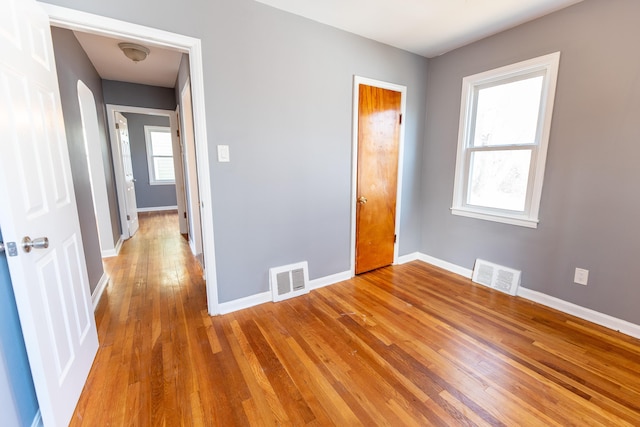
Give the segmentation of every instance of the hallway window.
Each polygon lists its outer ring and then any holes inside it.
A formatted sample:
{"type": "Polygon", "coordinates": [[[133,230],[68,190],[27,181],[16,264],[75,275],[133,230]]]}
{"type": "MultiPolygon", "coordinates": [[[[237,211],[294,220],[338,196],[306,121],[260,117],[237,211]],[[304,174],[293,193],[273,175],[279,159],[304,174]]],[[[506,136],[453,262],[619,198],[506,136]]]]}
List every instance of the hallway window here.
{"type": "Polygon", "coordinates": [[[536,228],[543,181],[560,53],[548,55],[463,78],[460,126],[452,214],[536,228]]]}
{"type": "Polygon", "coordinates": [[[171,133],[169,127],[149,126],[144,126],[147,152],[150,183],[152,185],[175,184],[175,177],[171,133]]]}

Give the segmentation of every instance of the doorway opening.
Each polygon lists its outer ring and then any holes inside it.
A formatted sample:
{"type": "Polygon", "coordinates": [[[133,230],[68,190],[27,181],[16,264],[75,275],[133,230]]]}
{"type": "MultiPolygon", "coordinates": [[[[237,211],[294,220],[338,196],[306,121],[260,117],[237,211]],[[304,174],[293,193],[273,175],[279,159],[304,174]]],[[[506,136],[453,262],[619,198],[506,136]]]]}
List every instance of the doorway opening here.
{"type": "Polygon", "coordinates": [[[215,256],[211,185],[204,100],[204,86],[201,43],[199,39],[155,29],[61,7],[45,3],[41,5],[49,15],[51,25],[75,31],[84,32],[104,37],[117,38],[153,47],[154,46],[186,53],[189,59],[189,78],[191,90],[194,138],[194,153],[198,163],[197,175],[197,191],[199,203],[199,212],[201,216],[202,260],[206,267],[205,274],[208,311],[211,316],[219,313],[215,256]]]}
{"type": "Polygon", "coordinates": [[[351,275],[363,273],[383,266],[397,263],[400,231],[402,176],[403,170],[404,118],[406,107],[406,86],[399,85],[358,76],[354,76],[352,156],[352,166],[351,275]]]}

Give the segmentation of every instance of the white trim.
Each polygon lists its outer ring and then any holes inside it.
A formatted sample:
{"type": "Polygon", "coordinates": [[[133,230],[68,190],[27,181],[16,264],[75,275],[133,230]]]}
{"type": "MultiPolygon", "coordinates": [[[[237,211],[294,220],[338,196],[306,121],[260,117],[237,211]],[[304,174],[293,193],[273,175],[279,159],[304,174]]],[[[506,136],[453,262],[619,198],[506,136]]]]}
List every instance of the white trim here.
{"type": "Polygon", "coordinates": [[[137,208],[137,212],[146,212],[165,211],[169,211],[176,210],[176,212],[178,208],[176,204],[176,206],[165,206],[151,207],[147,207],[137,208]]]}
{"type": "Polygon", "coordinates": [[[117,256],[119,253],[123,243],[124,237],[125,236],[121,235],[115,245],[114,249],[101,252],[101,257],[103,258],[107,258],[117,256]]]}
{"type": "Polygon", "coordinates": [[[399,256],[396,264],[401,265],[401,264],[405,264],[420,259],[420,253],[418,252],[415,252],[401,256],[399,256]]]}
{"type": "Polygon", "coordinates": [[[580,306],[537,291],[526,288],[520,287],[517,295],[520,297],[577,317],[636,338],[640,338],[640,326],[627,321],[580,306]]]}
{"type": "Polygon", "coordinates": [[[190,76],[196,145],[198,164],[198,176],[202,218],[203,245],[204,255],[208,311],[210,315],[219,314],[213,219],[213,197],[211,185],[204,91],[204,74],[201,41],[195,38],[127,22],[62,7],[46,3],[36,2],[48,13],[51,25],[78,31],[141,42],[147,45],[160,46],[189,54],[190,76]]]}
{"type": "Polygon", "coordinates": [[[419,253],[418,260],[422,261],[429,264],[439,267],[464,277],[468,279],[471,279],[473,272],[472,270],[457,265],[434,257],[421,253],[419,253]]]}
{"type": "Polygon", "coordinates": [[[106,175],[104,161],[100,144],[100,130],[98,120],[98,116],[95,98],[92,92],[82,80],[77,80],[78,101],[83,131],[83,140],[87,162],[94,213],[96,220],[100,247],[102,252],[114,251],[115,243],[113,239],[113,230],[110,215],[113,209],[109,204],[107,192],[106,175]]]}
{"type": "Polygon", "coordinates": [[[560,51],[546,55],[465,77],[462,82],[462,87],[453,197],[451,214],[533,228],[537,228],[539,220],[539,211],[553,111],[560,57],[560,51]],[[531,144],[482,147],[471,147],[469,142],[476,117],[476,90],[482,86],[506,83],[516,78],[523,78],[531,74],[544,76],[535,141],[531,144]],[[531,151],[531,158],[524,212],[516,212],[503,209],[489,208],[467,204],[471,152],[481,150],[516,150],[525,147],[531,151]]]}
{"type": "Polygon", "coordinates": [[[346,271],[334,274],[315,279],[309,280],[309,289],[311,290],[320,288],[335,284],[344,281],[351,279],[353,276],[350,271],[346,271]]]}
{"type": "MultiPolygon", "coordinates": [[[[226,314],[258,305],[269,302],[272,302],[272,292],[270,291],[252,295],[227,302],[221,303],[219,305],[220,314],[226,314]]],[[[346,271],[311,280],[309,280],[308,285],[310,291],[351,279],[353,276],[350,271],[346,271]]]]}
{"type": "MultiPolygon", "coordinates": [[[[640,326],[627,321],[580,306],[543,293],[520,286],[518,290],[517,296],[540,304],[555,309],[559,311],[605,327],[622,333],[640,339],[640,326]]],[[[473,271],[425,254],[419,253],[419,260],[425,262],[470,279],[473,271]]]]}
{"type": "Polygon", "coordinates": [[[500,216],[502,215],[492,215],[486,212],[483,213],[463,207],[457,208],[450,208],[452,214],[462,216],[479,219],[481,219],[513,225],[521,226],[531,228],[537,228],[539,222],[538,219],[531,219],[524,217],[523,218],[500,216]]]}
{"type": "Polygon", "coordinates": [[[106,273],[103,273],[97,285],[92,294],[92,300],[94,311],[97,307],[99,302],[106,287],[109,282],[109,278],[106,273]]]}
{"type": "Polygon", "coordinates": [[[44,425],[43,423],[40,409],[38,409],[31,424],[31,427],[43,427],[44,425]]]}
{"type": "Polygon", "coordinates": [[[402,123],[400,127],[398,155],[398,161],[396,206],[395,229],[396,241],[394,245],[394,264],[398,264],[398,254],[400,238],[400,225],[402,193],[402,187],[404,156],[404,141],[406,117],[406,107],[407,87],[405,86],[354,75],[353,84],[352,152],[351,208],[351,238],[350,271],[352,278],[355,274],[355,269],[356,221],[357,178],[358,164],[358,125],[359,103],[359,88],[360,84],[396,91],[401,93],[401,107],[402,123]]]}
{"type": "Polygon", "coordinates": [[[272,301],[272,295],[271,291],[265,292],[238,299],[227,302],[221,303],[218,306],[220,314],[226,314],[248,308],[272,301]]]}

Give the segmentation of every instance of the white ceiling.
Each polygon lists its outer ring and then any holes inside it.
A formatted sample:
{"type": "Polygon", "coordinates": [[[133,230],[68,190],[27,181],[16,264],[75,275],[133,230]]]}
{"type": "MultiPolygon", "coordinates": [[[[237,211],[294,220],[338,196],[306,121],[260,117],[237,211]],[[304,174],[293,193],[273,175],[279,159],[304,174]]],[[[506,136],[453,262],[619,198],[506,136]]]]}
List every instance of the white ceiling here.
{"type": "Polygon", "coordinates": [[[427,57],[433,57],[579,2],[583,0],[256,0],[256,1],[359,35],[427,57]]]}
{"type": "Polygon", "coordinates": [[[110,38],[87,33],[73,32],[99,74],[103,79],[143,84],[163,87],[174,88],[179,68],[182,53],[177,51],[153,46],[145,45],[150,49],[150,53],[144,61],[136,63],[127,58],[117,45],[122,42],[136,42],[130,40],[110,38]]]}
{"type": "MultiPolygon", "coordinates": [[[[433,57],[480,39],[576,3],[583,0],[255,0],[262,3],[353,33],[427,57],[433,57]]],[[[74,32],[100,76],[104,79],[174,88],[182,53],[177,51],[154,46],[147,46],[152,51],[146,60],[136,63],[126,58],[117,45],[121,42],[136,42],[131,40],[109,38],[88,33],[74,32]]]]}

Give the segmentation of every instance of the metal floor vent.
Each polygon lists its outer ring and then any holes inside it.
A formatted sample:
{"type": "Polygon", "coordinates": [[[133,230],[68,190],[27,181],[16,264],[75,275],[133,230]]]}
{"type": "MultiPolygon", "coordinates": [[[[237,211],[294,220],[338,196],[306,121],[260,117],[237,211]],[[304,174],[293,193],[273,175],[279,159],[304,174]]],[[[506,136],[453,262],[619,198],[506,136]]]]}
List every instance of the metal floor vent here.
{"type": "Polygon", "coordinates": [[[270,285],[272,293],[272,298],[274,302],[280,301],[301,295],[309,292],[308,281],[308,266],[306,261],[299,263],[276,267],[270,269],[270,285]]]}
{"type": "Polygon", "coordinates": [[[474,270],[473,269],[472,281],[514,296],[517,294],[517,291],[520,284],[521,275],[521,271],[499,265],[479,259],[476,259],[474,270]]]}

